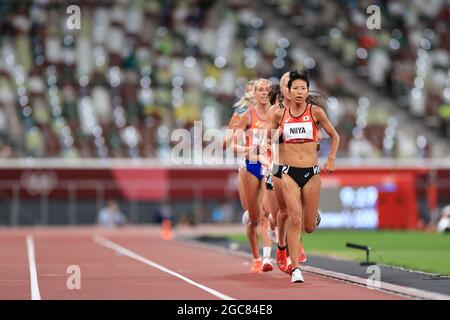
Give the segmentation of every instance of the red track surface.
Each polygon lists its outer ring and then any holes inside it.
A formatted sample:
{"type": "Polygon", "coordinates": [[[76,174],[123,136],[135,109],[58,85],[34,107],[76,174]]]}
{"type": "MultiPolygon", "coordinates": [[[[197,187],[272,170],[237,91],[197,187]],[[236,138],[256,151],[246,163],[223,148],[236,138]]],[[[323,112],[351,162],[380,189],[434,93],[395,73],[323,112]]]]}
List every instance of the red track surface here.
{"type": "Polygon", "coordinates": [[[249,274],[249,259],[175,240],[165,241],[160,238],[158,229],[141,227],[112,231],[92,228],[60,229],[0,229],[0,299],[31,299],[29,266],[27,255],[26,235],[31,234],[34,240],[39,289],[42,299],[149,299],[176,300],[180,299],[211,300],[219,298],[183,280],[146,264],[121,254],[94,241],[93,236],[99,235],[145,258],[209,288],[236,299],[259,300],[284,299],[401,299],[401,297],[386,293],[304,272],[305,284],[291,284],[288,276],[277,270],[269,273],[249,274]],[[78,265],[81,270],[81,289],[69,290],[65,284],[70,275],[66,271],[69,265],[78,265]]]}

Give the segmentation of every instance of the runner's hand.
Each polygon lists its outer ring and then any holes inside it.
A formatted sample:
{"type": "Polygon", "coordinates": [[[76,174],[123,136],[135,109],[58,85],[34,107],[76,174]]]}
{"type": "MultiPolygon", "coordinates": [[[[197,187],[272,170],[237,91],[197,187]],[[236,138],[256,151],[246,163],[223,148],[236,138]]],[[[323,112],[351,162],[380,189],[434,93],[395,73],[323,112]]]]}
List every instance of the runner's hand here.
{"type": "Polygon", "coordinates": [[[335,159],[333,158],[327,158],[327,159],[322,168],[323,171],[327,173],[331,173],[335,171],[335,159]]]}

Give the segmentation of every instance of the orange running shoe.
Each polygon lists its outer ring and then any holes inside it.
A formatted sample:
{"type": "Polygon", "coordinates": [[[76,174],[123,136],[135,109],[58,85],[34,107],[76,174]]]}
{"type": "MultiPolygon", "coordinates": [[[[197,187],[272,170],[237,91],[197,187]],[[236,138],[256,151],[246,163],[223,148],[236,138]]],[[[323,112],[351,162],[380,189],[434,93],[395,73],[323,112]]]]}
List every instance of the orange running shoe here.
{"type": "Polygon", "coordinates": [[[308,257],[307,256],[306,252],[305,252],[301,241],[300,244],[299,259],[299,263],[303,263],[306,262],[308,257]]]}
{"type": "Polygon", "coordinates": [[[285,272],[290,275],[292,275],[292,268],[293,270],[292,265],[291,258],[289,257],[287,257],[287,265],[286,270],[285,272]]]}
{"type": "Polygon", "coordinates": [[[286,272],[287,262],[287,252],[286,248],[282,250],[278,249],[277,248],[276,255],[276,263],[278,267],[282,272],[286,272]]]}
{"type": "Polygon", "coordinates": [[[262,264],[261,260],[253,260],[253,264],[250,270],[251,273],[258,273],[262,271],[262,264]]]}

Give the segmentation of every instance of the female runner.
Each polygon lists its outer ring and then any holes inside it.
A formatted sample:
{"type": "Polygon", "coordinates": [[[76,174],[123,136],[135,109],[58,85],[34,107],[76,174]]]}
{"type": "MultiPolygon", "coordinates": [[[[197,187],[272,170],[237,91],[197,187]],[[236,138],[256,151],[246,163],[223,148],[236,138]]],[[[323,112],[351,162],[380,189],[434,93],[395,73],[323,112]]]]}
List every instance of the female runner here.
{"type": "MultiPolygon", "coordinates": [[[[245,89],[245,95],[232,107],[236,109],[235,110],[228,124],[226,135],[223,142],[223,150],[227,149],[230,144],[236,128],[239,122],[240,117],[246,112],[249,107],[255,104],[254,97],[255,85],[255,81],[251,80],[246,84],[245,89]]],[[[244,211],[244,215],[247,210],[247,206],[245,201],[245,197],[243,179],[243,170],[245,170],[245,165],[242,165],[239,169],[239,179],[238,190],[241,206],[244,211]]]]}
{"type": "Polygon", "coordinates": [[[255,95],[256,105],[249,108],[240,118],[235,135],[237,139],[233,139],[232,145],[234,151],[245,156],[245,170],[243,170],[243,177],[245,200],[248,212],[248,222],[246,225],[248,239],[253,258],[253,263],[250,272],[270,271],[274,269],[270,261],[271,242],[266,232],[262,231],[263,245],[263,254],[264,260],[261,261],[258,248],[258,224],[265,225],[264,223],[268,216],[268,211],[264,206],[260,206],[260,195],[265,192],[262,188],[263,169],[259,152],[265,133],[265,127],[269,105],[268,95],[271,84],[268,80],[264,79],[256,80],[255,87],[255,95]],[[240,146],[238,143],[242,134],[245,130],[245,146],[240,146]],[[263,210],[264,216],[260,215],[263,210]]]}
{"type": "MultiPolygon", "coordinates": [[[[321,169],[329,174],[335,170],[335,160],[340,138],[323,109],[319,106],[308,103],[309,83],[309,77],[306,70],[290,72],[288,86],[291,103],[285,109],[281,119],[274,117],[281,128],[285,145],[284,156],[284,165],[282,169],[282,186],[284,198],[287,206],[289,217],[288,221],[289,229],[287,236],[287,242],[291,252],[299,252],[302,225],[307,233],[313,232],[316,227],[321,183],[317,152],[318,134],[318,123],[323,127],[332,140],[329,156],[321,169]]],[[[299,265],[298,255],[291,254],[292,272],[291,283],[304,282],[299,265]]]]}

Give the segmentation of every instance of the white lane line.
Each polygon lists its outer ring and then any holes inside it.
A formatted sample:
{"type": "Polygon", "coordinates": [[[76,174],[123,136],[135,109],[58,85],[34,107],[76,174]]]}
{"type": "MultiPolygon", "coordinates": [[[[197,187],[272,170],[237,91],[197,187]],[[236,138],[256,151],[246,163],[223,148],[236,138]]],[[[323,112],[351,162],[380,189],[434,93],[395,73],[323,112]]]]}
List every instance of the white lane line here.
{"type": "Polygon", "coordinates": [[[38,283],[37,272],[35,258],[35,251],[33,238],[31,235],[27,235],[27,239],[26,239],[28,255],[29,267],[31,286],[31,299],[34,300],[41,300],[41,298],[38,283]]]}
{"type": "Polygon", "coordinates": [[[143,257],[115,243],[103,237],[94,234],[93,238],[94,242],[131,258],[164,272],[176,277],[207,292],[221,299],[226,300],[235,300],[235,298],[230,297],[215,290],[198,283],[190,279],[167,268],[143,257]]]}

